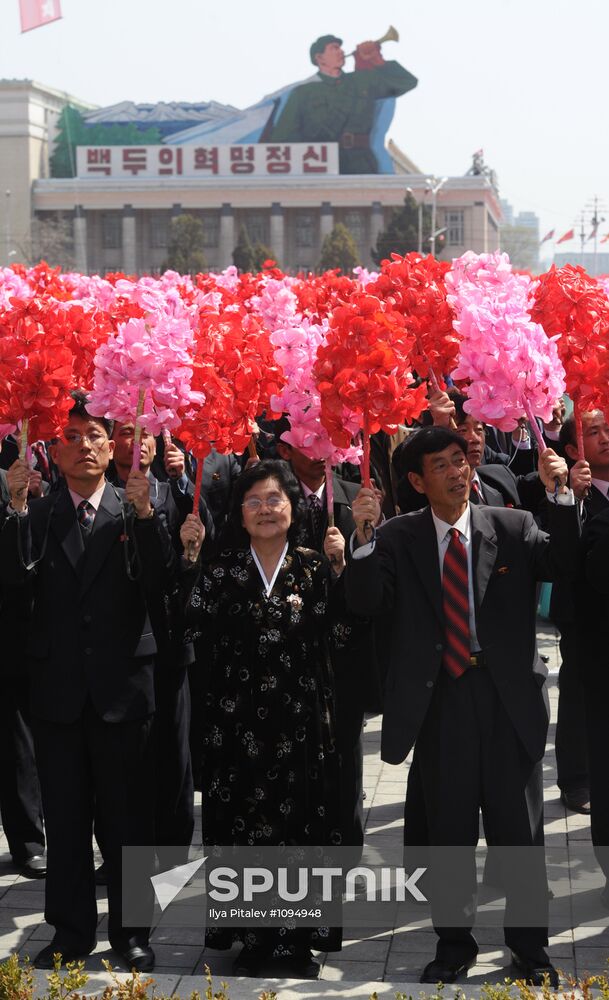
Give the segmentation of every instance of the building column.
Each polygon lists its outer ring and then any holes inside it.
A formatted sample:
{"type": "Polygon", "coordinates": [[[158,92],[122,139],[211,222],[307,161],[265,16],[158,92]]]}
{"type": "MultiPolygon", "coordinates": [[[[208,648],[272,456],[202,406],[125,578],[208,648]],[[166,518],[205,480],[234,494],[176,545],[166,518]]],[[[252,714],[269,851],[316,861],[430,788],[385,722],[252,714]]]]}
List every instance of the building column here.
{"type": "Polygon", "coordinates": [[[385,229],[383,207],[380,201],[374,201],[371,206],[370,225],[370,245],[375,250],[380,234],[385,229]]]}
{"type": "Polygon", "coordinates": [[[483,253],[488,252],[487,230],[486,219],[486,207],[484,201],[475,201],[472,210],[472,220],[471,249],[476,253],[483,253]]]}
{"type": "Polygon", "coordinates": [[[88,273],[87,260],[87,220],[82,205],[76,205],[74,210],[73,229],[75,264],[77,272],[84,274],[88,273]]]}
{"type": "Polygon", "coordinates": [[[334,218],[332,206],[330,202],[322,202],[320,214],[320,245],[322,244],[325,237],[330,234],[334,226],[334,218]]]}
{"type": "Polygon", "coordinates": [[[125,274],[137,274],[136,222],[135,213],[132,204],[127,204],[123,206],[122,227],[122,269],[125,274]]]}
{"type": "Polygon", "coordinates": [[[270,229],[270,247],[273,253],[275,260],[281,268],[285,266],[285,236],[284,215],[282,205],[276,201],[271,204],[270,229]]]}
{"type": "Polygon", "coordinates": [[[219,266],[222,271],[233,263],[233,251],[235,247],[235,234],[234,211],[231,203],[223,203],[220,212],[219,243],[219,266]]]}

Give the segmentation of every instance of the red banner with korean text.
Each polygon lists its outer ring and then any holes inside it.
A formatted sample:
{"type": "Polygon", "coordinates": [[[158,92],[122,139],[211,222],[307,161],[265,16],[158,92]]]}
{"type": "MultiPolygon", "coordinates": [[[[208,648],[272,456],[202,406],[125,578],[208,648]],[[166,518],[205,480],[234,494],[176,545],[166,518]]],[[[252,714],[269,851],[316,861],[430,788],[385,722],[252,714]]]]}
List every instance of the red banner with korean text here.
{"type": "Polygon", "coordinates": [[[19,0],[21,24],[21,33],[34,29],[61,18],[61,0],[19,0]]]}

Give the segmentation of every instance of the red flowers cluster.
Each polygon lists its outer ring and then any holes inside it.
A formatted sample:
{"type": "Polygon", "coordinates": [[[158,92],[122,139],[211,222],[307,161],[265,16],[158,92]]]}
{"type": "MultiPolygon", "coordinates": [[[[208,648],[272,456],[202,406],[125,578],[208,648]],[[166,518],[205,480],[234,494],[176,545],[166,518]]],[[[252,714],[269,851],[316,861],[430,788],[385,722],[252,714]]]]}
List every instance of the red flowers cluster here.
{"type": "Polygon", "coordinates": [[[393,434],[398,423],[418,417],[426,404],[426,385],[411,389],[414,380],[410,370],[410,358],[415,336],[408,331],[402,314],[391,309],[377,297],[366,292],[355,292],[346,305],[335,307],[326,344],[319,348],[313,373],[321,398],[321,420],[332,440],[338,447],[349,447],[353,429],[347,425],[345,410],[362,414],[365,437],[381,429],[393,434]]]}
{"type": "Polygon", "coordinates": [[[609,413],[609,301],[602,287],[579,266],[566,265],[558,269],[554,266],[540,278],[535,291],[535,300],[531,312],[532,320],[541,324],[548,336],[560,335],[557,345],[559,355],[565,369],[567,391],[581,411],[599,408],[609,413]]]}
{"type": "Polygon", "coordinates": [[[412,252],[403,257],[393,253],[390,260],[383,261],[381,273],[376,281],[368,285],[367,291],[383,299],[391,309],[396,310],[403,316],[406,330],[414,339],[410,357],[411,367],[422,377],[436,379],[451,372],[456,365],[459,349],[460,339],[453,327],[454,313],[448,303],[445,276],[450,269],[450,263],[436,259],[431,255],[425,256],[412,252]]]}
{"type": "Polygon", "coordinates": [[[73,385],[84,391],[89,391],[92,387],[94,371],[94,357],[98,348],[114,331],[116,321],[100,309],[94,312],[85,310],[80,304],[73,303],[61,308],[49,309],[46,319],[47,323],[52,321],[54,333],[71,352],[73,359],[73,385]]]}
{"type": "Polygon", "coordinates": [[[294,290],[297,297],[299,310],[312,321],[318,323],[331,314],[336,306],[345,303],[353,293],[357,283],[346,275],[341,275],[338,269],[314,276],[310,274],[307,279],[299,283],[294,290]]]}
{"type": "Polygon", "coordinates": [[[42,261],[32,268],[27,268],[23,265],[17,263],[10,266],[13,271],[27,281],[35,295],[61,300],[69,298],[62,280],[63,276],[59,267],[51,268],[46,261],[42,261]]]}
{"type": "Polygon", "coordinates": [[[54,320],[54,313],[46,300],[37,297],[26,303],[14,300],[11,309],[0,314],[0,423],[5,428],[4,432],[13,431],[18,423],[28,422],[28,435],[30,442],[40,439],[48,440],[60,434],[72,404],[70,393],[73,383],[73,354],[63,341],[62,333],[54,320]]]}
{"type": "Polygon", "coordinates": [[[205,394],[205,403],[185,414],[178,435],[187,447],[199,458],[204,458],[214,447],[219,453],[241,452],[247,447],[253,431],[256,416],[269,407],[270,396],[280,391],[284,383],[283,375],[275,362],[267,331],[255,317],[242,310],[202,314],[195,352],[192,388],[205,394]]]}

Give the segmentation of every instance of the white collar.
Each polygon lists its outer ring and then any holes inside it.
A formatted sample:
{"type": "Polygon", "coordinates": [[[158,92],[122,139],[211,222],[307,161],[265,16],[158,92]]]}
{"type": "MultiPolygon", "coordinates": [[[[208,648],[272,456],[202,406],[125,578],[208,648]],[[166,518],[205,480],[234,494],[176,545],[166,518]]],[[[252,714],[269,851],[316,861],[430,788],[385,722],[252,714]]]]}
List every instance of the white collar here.
{"type": "Polygon", "coordinates": [[[457,529],[468,543],[470,539],[471,517],[471,512],[469,502],[466,509],[456,523],[450,524],[438,518],[432,508],[431,512],[433,521],[437,536],[438,544],[442,544],[445,540],[448,534],[453,528],[457,529]]]}
{"type": "Polygon", "coordinates": [[[105,488],[106,484],[105,481],[98,490],[88,498],[83,497],[76,492],[70,489],[69,490],[75,509],[77,509],[79,505],[83,500],[87,500],[90,505],[97,511],[99,507],[105,488]]]}
{"type": "Polygon", "coordinates": [[[250,548],[251,554],[260,574],[265,590],[266,596],[269,597],[273,589],[276,579],[285,559],[288,549],[288,543],[287,541],[277,563],[273,575],[270,581],[268,581],[261,563],[257,554],[252,545],[250,548]]]}
{"type": "Polygon", "coordinates": [[[313,491],[302,481],[300,481],[304,496],[308,500],[309,495],[316,495],[320,501],[324,499],[323,498],[325,487],[325,483],[322,482],[321,486],[315,491],[313,491]]]}

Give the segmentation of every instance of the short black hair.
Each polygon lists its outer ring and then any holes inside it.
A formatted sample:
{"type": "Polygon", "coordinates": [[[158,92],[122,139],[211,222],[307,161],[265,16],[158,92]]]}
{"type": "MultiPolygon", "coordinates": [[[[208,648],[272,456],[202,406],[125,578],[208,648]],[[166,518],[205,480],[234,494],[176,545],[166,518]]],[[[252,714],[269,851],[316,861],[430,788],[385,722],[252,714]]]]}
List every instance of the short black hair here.
{"type": "Polygon", "coordinates": [[[328,44],[336,43],[337,44],[342,45],[343,40],[336,36],[331,34],[320,36],[310,47],[310,58],[312,63],[317,66],[316,56],[323,53],[328,44]]]}
{"type": "Polygon", "coordinates": [[[282,434],[291,430],[291,425],[288,417],[285,414],[273,422],[273,433],[277,444],[280,443],[287,444],[289,443],[281,440],[282,434]]]}
{"type": "Polygon", "coordinates": [[[97,416],[90,413],[87,408],[89,400],[87,395],[78,389],[70,393],[74,404],[69,412],[69,416],[77,416],[84,420],[93,420],[103,426],[109,438],[111,437],[115,422],[104,417],[97,416]]]}
{"type": "Polygon", "coordinates": [[[403,476],[410,472],[422,475],[423,471],[423,459],[425,455],[441,452],[452,444],[458,445],[467,457],[467,443],[464,438],[455,431],[444,427],[433,426],[421,429],[410,435],[403,445],[400,460],[400,470],[403,476]]]}
{"type": "Polygon", "coordinates": [[[229,520],[232,529],[230,536],[238,547],[245,547],[248,543],[249,537],[242,524],[242,503],[247,492],[256,484],[271,479],[275,479],[284,493],[289,497],[292,513],[292,522],[288,531],[288,541],[296,542],[305,514],[305,509],[300,486],[288,463],[282,460],[265,459],[244,470],[235,482],[233,488],[229,520]]]}
{"type": "Polygon", "coordinates": [[[458,426],[464,422],[470,414],[467,413],[464,408],[464,404],[467,400],[467,397],[456,389],[449,389],[447,394],[455,406],[455,421],[458,426]]]}
{"type": "Polygon", "coordinates": [[[577,446],[576,433],[575,416],[572,412],[562,423],[559,433],[559,443],[564,454],[567,445],[577,446]]]}

